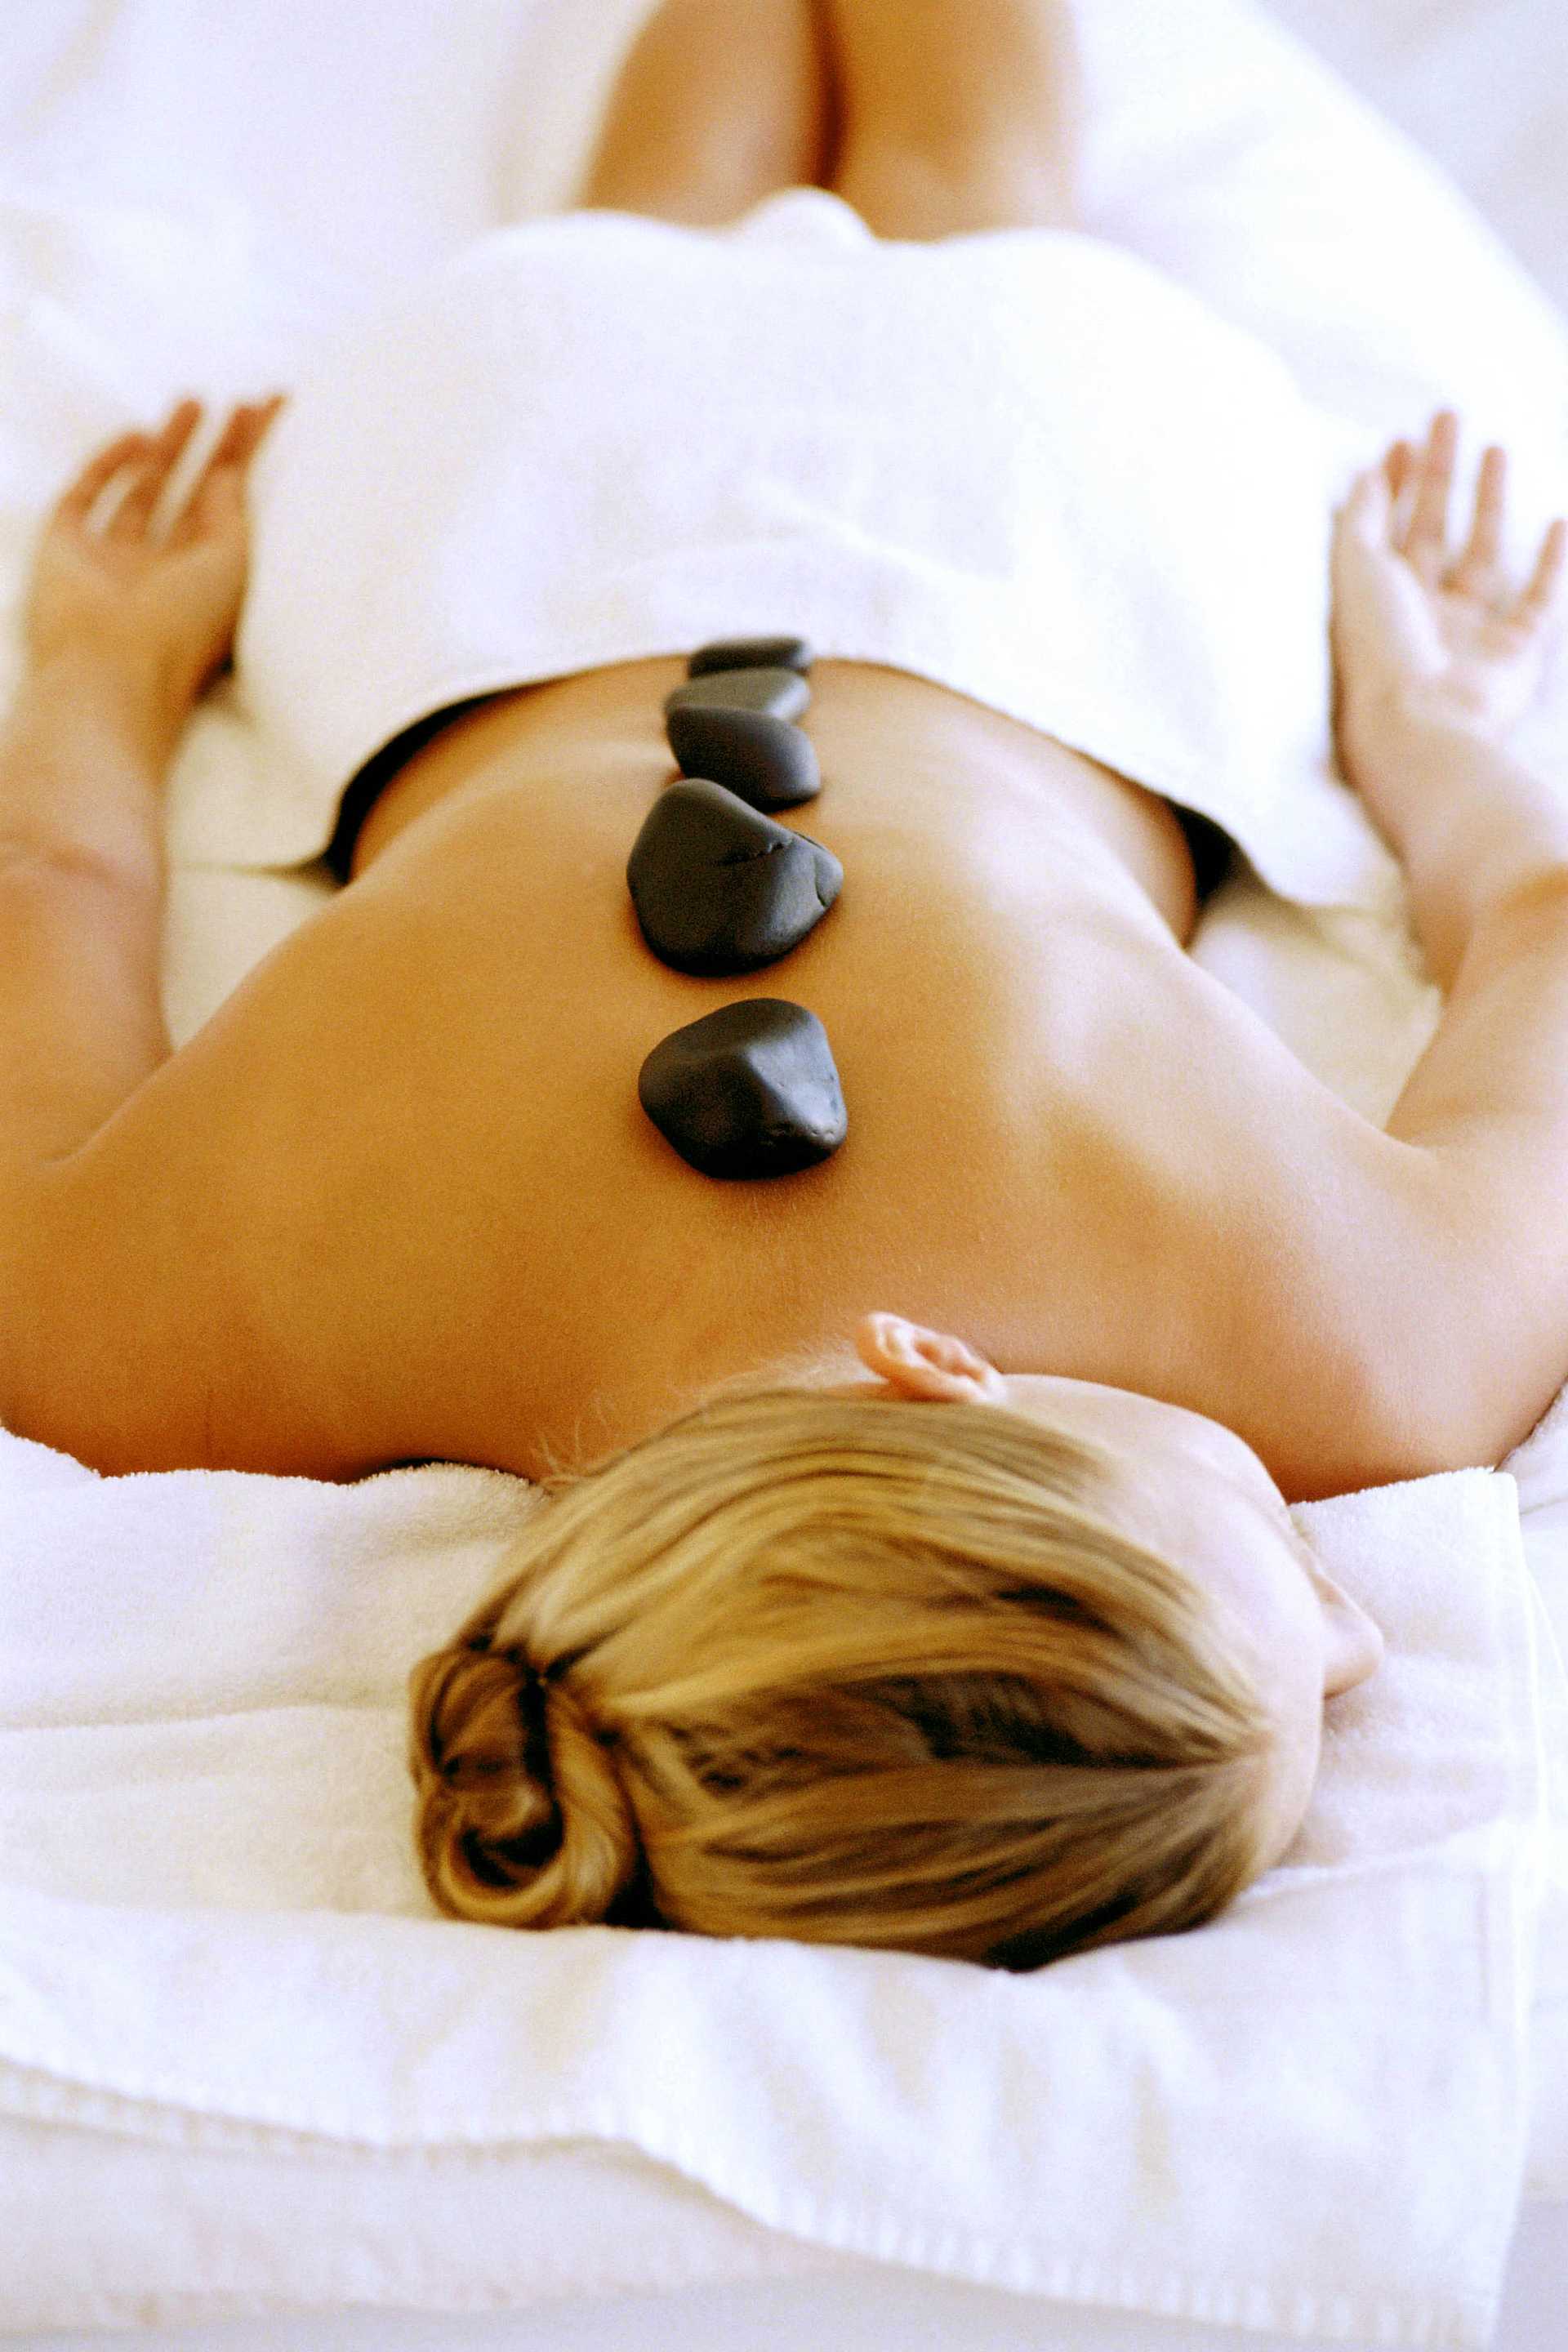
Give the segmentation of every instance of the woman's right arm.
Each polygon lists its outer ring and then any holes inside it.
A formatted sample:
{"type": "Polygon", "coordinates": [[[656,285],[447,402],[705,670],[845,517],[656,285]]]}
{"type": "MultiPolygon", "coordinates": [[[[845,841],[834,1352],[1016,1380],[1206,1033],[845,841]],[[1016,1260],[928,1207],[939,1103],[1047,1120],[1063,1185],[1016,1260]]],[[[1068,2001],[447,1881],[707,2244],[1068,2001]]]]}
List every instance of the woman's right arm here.
{"type": "Polygon", "coordinates": [[[1363,475],[1339,522],[1335,549],[1335,641],[1340,749],[1346,771],[1405,868],[1413,917],[1430,971],[1447,997],[1439,1026],[1386,1121],[1386,1133],[1424,1155],[1434,1370],[1457,1461],[1496,1462],[1524,1436],[1568,1376],[1568,774],[1556,780],[1510,756],[1504,739],[1534,699],[1561,605],[1563,529],[1554,523],[1526,589],[1510,590],[1498,563],[1504,462],[1495,450],[1483,465],[1474,531],[1457,560],[1447,554],[1447,509],[1453,453],[1453,420],[1438,418],[1423,458],[1399,443],[1378,478],[1363,475]]]}

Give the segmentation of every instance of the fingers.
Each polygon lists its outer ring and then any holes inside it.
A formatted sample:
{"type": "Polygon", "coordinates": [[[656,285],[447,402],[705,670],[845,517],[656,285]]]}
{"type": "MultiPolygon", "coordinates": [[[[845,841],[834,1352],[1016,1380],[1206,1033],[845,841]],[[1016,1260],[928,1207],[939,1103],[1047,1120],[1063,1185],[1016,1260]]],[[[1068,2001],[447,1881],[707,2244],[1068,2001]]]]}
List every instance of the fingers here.
{"type": "Polygon", "coordinates": [[[223,501],[237,493],[245,471],[287,396],[279,394],[264,403],[242,404],[234,411],[170,531],[170,545],[181,546],[200,534],[221,511],[223,501]]]}
{"type": "Polygon", "coordinates": [[[1445,569],[1449,509],[1460,424],[1456,411],[1443,410],[1434,415],[1424,446],[1397,438],[1378,466],[1357,478],[1352,510],[1408,559],[1426,586],[1445,589],[1492,605],[1499,614],[1530,625],[1539,623],[1556,604],[1568,583],[1568,520],[1555,520],[1547,530],[1531,579],[1516,600],[1510,595],[1503,553],[1509,459],[1503,447],[1490,444],[1483,454],[1476,486],[1474,511],[1468,539],[1450,569],[1445,569]]]}
{"type": "Polygon", "coordinates": [[[1534,573],[1520,600],[1517,617],[1534,624],[1545,618],[1559,598],[1568,569],[1568,522],[1559,517],[1548,528],[1534,573]]]}
{"type": "Polygon", "coordinates": [[[132,432],[121,436],[91,459],[58,502],[53,513],[58,521],[73,525],[84,522],[103,489],[124,466],[141,457],[151,446],[149,436],[140,432],[132,432]]]}
{"type": "Polygon", "coordinates": [[[284,403],[285,395],[277,394],[265,403],[242,404],[236,409],[208,461],[208,470],[221,465],[244,465],[254,453],[268,426],[284,403]]]}
{"type": "Polygon", "coordinates": [[[134,541],[143,537],[164,486],[188,443],[201,412],[200,404],[193,399],[180,401],[161,432],[151,440],[140,462],[138,470],[108,527],[104,536],[118,541],[134,541]]]}
{"type": "Polygon", "coordinates": [[[1415,461],[1414,502],[1399,549],[1427,585],[1437,585],[1446,560],[1448,514],[1458,436],[1458,418],[1453,410],[1441,410],[1432,419],[1426,447],[1415,461]]]}
{"type": "Polygon", "coordinates": [[[1431,582],[1442,565],[1447,545],[1447,517],[1458,436],[1458,416],[1453,411],[1441,411],[1434,417],[1426,444],[1419,451],[1404,438],[1392,443],[1380,465],[1357,477],[1352,496],[1358,518],[1378,541],[1406,555],[1422,577],[1431,582]]]}
{"type": "MultiPolygon", "coordinates": [[[[138,430],[123,434],[92,457],[58,501],[51,520],[69,528],[83,529],[102,495],[120,475],[129,470],[132,477],[103,536],[130,541],[143,537],[163,491],[187,448],[204,408],[195,397],[181,400],[156,435],[138,430]]],[[[195,496],[219,467],[244,467],[288,398],[279,393],[263,402],[237,405],[205,467],[195,496]]]]}
{"type": "Polygon", "coordinates": [[[1470,538],[1454,569],[1449,584],[1464,593],[1482,597],[1495,594],[1500,583],[1500,552],[1506,494],[1507,456],[1500,446],[1489,446],[1483,457],[1477,488],[1475,513],[1470,538]]]}

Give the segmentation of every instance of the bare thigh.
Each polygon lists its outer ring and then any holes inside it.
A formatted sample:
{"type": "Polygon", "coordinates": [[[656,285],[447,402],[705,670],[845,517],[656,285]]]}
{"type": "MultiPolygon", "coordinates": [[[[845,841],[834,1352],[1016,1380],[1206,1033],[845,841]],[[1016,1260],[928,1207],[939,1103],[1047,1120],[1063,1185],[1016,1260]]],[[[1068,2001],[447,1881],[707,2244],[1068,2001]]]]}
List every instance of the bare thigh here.
{"type": "Polygon", "coordinates": [[[820,18],[814,0],[664,0],[635,42],[613,91],[589,171],[576,200],[579,206],[639,212],[699,227],[727,225],[783,187],[824,184],[833,141],[820,18]]]}
{"type": "Polygon", "coordinates": [[[1009,226],[1078,226],[1082,91],[1080,62],[1071,0],[820,0],[835,93],[836,150],[828,184],[882,237],[923,240],[1009,226]]]}
{"type": "Polygon", "coordinates": [[[578,202],[581,206],[637,211],[692,226],[725,226],[781,188],[817,184],[838,194],[880,237],[924,241],[1004,226],[1077,226],[1081,83],[1071,0],[664,0],[645,26],[622,68],[578,202]]]}

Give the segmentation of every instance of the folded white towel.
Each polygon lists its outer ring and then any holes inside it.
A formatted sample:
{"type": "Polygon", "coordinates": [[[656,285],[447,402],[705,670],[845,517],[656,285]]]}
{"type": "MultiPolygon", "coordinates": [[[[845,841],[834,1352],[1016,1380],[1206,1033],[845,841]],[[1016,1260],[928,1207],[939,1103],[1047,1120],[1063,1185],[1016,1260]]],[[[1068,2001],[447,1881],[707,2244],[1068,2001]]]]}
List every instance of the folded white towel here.
{"type": "Polygon", "coordinates": [[[107,1481],[39,1447],[0,1440],[0,2112],[205,2146],[514,2150],[574,2137],[636,2150],[676,2168],[744,2213],[805,2242],[1028,2292],[1295,2331],[1481,2346],[1492,2324],[1521,2180],[1528,2119],[1528,2017],[1542,1841],[1530,1601],[1511,1477],[1471,1471],[1300,1507],[1297,1520],[1389,1636],[1380,1673],[1331,1706],[1317,1800],[1288,1859],[1205,1930],[1081,1956],[1026,1978],[893,1954],[599,1929],[514,1935],[433,1919],[411,1862],[402,1677],[490,1581],[509,1532],[538,1499],[519,1481],[464,1468],[385,1474],[352,1488],[208,1472],[107,1481]]]}

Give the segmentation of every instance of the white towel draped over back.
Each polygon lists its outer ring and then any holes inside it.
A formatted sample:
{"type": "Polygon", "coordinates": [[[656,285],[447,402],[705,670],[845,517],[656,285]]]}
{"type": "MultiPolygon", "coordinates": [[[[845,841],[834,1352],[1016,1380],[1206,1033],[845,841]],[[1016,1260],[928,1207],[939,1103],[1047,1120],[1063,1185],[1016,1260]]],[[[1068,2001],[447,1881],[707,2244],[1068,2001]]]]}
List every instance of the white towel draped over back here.
{"type": "Polygon", "coordinates": [[[1027,723],[1220,823],[1282,896],[1385,911],[1398,898],[1395,866],[1331,760],[1328,623],[1330,534],[1358,434],[1304,400],[1283,360],[1138,257],[1081,233],[1023,228],[925,244],[881,242],[831,193],[789,190],[718,234],[613,212],[546,217],[492,233],[329,344],[301,378],[256,468],[253,574],[236,659],[242,696],[270,752],[264,791],[231,778],[201,816],[208,853],[232,864],[291,865],[326,845],[342,789],[364,760],[420,717],[467,697],[612,663],[687,651],[712,636],[798,629],[825,654],[921,674],[1027,723]]]}

